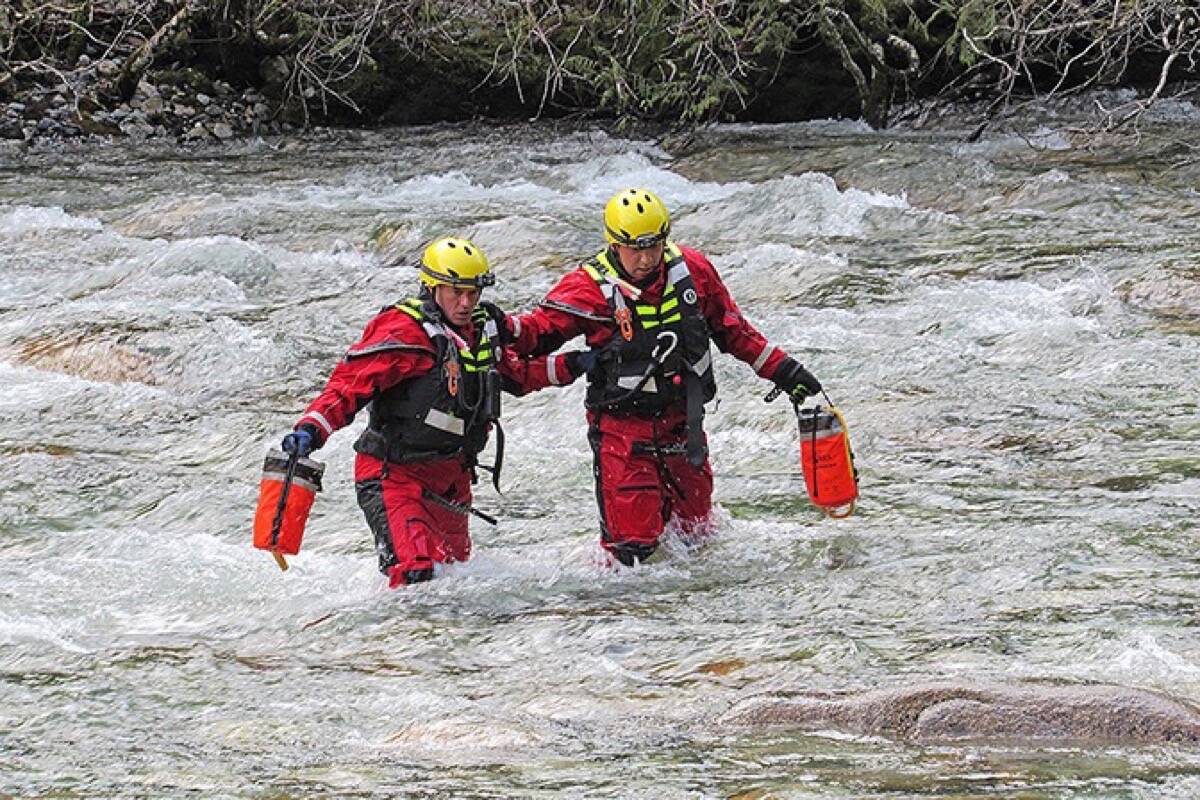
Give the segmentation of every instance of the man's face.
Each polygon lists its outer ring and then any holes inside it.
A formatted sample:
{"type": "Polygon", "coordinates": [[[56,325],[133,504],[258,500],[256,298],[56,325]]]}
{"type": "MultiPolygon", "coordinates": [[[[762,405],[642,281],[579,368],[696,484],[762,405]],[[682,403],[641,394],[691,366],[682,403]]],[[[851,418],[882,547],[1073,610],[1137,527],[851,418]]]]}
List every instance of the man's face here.
{"type": "Polygon", "coordinates": [[[648,278],[656,272],[663,257],[664,245],[661,241],[650,247],[641,249],[628,245],[618,244],[614,245],[622,267],[629,276],[636,282],[640,282],[648,278]]]}
{"type": "Polygon", "coordinates": [[[481,290],[476,287],[457,287],[449,285],[436,285],[434,289],[434,299],[449,322],[456,327],[461,327],[466,325],[470,322],[472,313],[480,299],[481,290]]]}

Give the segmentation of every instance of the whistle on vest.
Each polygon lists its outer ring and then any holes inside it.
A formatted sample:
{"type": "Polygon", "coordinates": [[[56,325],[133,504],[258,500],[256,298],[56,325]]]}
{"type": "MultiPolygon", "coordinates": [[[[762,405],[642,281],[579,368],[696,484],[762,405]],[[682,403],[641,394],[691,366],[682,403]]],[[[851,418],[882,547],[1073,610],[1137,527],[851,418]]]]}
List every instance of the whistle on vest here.
{"type": "Polygon", "coordinates": [[[621,334],[626,342],[632,341],[634,333],[632,323],[632,316],[628,306],[617,309],[614,316],[621,334]]]}
{"type": "Polygon", "coordinates": [[[460,365],[455,359],[448,359],[445,365],[445,371],[447,382],[447,391],[451,397],[457,397],[459,389],[460,373],[460,365]]]}

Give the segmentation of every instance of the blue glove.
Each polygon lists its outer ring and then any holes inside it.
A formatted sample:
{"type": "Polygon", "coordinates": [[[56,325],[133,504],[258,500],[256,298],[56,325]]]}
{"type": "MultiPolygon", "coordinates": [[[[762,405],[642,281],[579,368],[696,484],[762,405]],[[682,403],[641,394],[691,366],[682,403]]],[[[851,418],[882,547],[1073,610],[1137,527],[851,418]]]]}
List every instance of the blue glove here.
{"type": "Polygon", "coordinates": [[[822,391],[822,387],[819,381],[804,367],[789,356],[782,361],[776,370],[772,380],[779,389],[786,393],[794,400],[801,401],[822,391]]]}
{"type": "Polygon", "coordinates": [[[281,447],[284,452],[291,454],[293,453],[302,458],[308,456],[311,452],[319,447],[316,428],[306,423],[301,425],[291,433],[287,434],[282,440],[281,447]]]}
{"type": "Polygon", "coordinates": [[[599,351],[594,349],[579,351],[573,351],[566,354],[567,364],[572,373],[577,377],[593,370],[597,362],[599,351]]]}

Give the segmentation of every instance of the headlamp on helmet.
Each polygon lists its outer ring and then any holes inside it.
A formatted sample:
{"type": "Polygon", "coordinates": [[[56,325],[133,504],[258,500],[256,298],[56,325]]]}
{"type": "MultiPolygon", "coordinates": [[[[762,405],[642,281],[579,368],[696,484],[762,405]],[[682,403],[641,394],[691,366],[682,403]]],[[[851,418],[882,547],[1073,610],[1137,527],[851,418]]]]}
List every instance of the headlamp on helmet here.
{"type": "Polygon", "coordinates": [[[666,206],[655,194],[645,189],[626,189],[613,196],[607,203],[604,213],[605,235],[608,242],[642,249],[651,248],[665,241],[670,232],[670,218],[666,206]]]}
{"type": "Polygon", "coordinates": [[[433,242],[424,251],[420,268],[420,282],[431,288],[441,285],[447,285],[459,288],[483,288],[494,285],[495,277],[482,250],[466,239],[447,237],[433,242]]]}
{"type": "Polygon", "coordinates": [[[638,250],[646,250],[657,246],[663,243],[666,239],[666,235],[656,234],[644,234],[635,238],[629,245],[638,250]]]}

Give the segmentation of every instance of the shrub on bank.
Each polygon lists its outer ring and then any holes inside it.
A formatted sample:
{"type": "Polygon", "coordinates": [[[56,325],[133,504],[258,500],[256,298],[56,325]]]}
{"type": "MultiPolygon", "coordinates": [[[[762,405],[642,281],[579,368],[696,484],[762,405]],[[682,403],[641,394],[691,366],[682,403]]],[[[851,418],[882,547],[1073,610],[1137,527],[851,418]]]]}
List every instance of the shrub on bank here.
{"type": "Polygon", "coordinates": [[[0,7],[0,135],[26,138],[42,130],[61,135],[116,132],[203,137],[315,123],[368,124],[583,114],[617,120],[689,125],[718,119],[781,120],[847,115],[885,127],[898,104],[929,97],[988,99],[992,116],[1021,96],[1065,93],[1114,84],[1144,85],[1147,94],[1125,110],[1113,110],[1109,124],[1123,124],[1161,96],[1170,82],[1197,76],[1199,13],[1187,0],[1074,0],[1043,4],[1012,4],[1004,0],[647,0],[402,0],[60,0],[54,3],[17,0],[0,7]]]}

